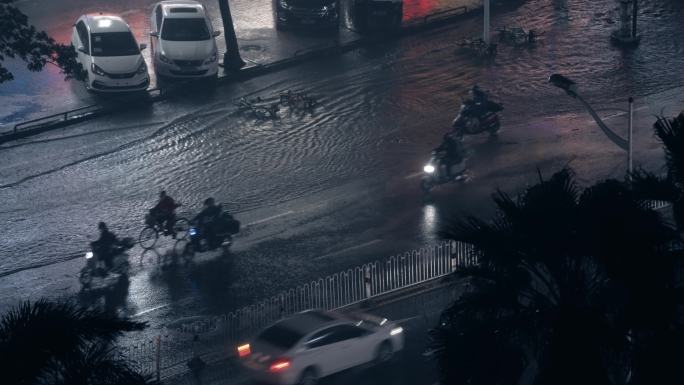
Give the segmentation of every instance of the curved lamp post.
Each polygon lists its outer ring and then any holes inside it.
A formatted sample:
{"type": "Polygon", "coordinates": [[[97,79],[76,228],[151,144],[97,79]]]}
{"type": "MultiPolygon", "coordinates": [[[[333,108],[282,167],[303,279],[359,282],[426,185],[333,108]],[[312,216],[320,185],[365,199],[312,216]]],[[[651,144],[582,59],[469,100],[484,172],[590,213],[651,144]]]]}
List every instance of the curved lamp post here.
{"type": "Polygon", "coordinates": [[[569,95],[578,100],[587,110],[607,137],[615,144],[624,150],[628,153],[628,175],[632,174],[633,167],[632,146],[633,107],[633,98],[629,97],[628,101],[629,105],[628,132],[628,136],[626,140],[624,139],[608,128],[591,106],[579,95],[576,83],[570,79],[560,74],[554,74],[549,77],[548,81],[555,86],[564,90],[569,95]]]}

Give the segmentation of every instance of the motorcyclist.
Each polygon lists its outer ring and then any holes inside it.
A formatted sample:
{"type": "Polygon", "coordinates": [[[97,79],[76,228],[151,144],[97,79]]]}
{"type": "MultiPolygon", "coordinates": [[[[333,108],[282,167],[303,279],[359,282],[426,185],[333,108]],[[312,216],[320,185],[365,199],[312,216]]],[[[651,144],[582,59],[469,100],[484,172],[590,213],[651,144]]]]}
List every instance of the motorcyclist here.
{"type": "Polygon", "coordinates": [[[463,162],[463,154],[461,141],[450,134],[445,134],[442,142],[439,147],[435,148],[434,151],[440,154],[440,167],[446,167],[446,174],[449,178],[453,177],[452,172],[452,165],[453,165],[463,162]]]}
{"type": "Polygon", "coordinates": [[[196,223],[199,234],[206,239],[210,245],[214,243],[216,233],[215,229],[217,220],[222,211],[221,205],[216,205],[214,198],[210,197],[204,201],[204,209],[192,220],[196,223]]]}
{"type": "Polygon", "coordinates": [[[160,226],[165,229],[165,235],[171,235],[175,238],[176,234],[174,230],[174,226],[176,219],[175,209],[180,206],[163,190],[159,194],[160,200],[150,211],[150,213],[160,226]]]}
{"type": "Polygon", "coordinates": [[[484,114],[486,110],[488,103],[488,94],[482,90],[480,88],[476,83],[469,92],[469,99],[465,103],[469,108],[470,115],[478,117],[484,114]]]}
{"type": "Polygon", "coordinates": [[[102,260],[103,260],[107,269],[111,268],[113,264],[114,248],[119,242],[118,238],[108,228],[104,222],[99,222],[98,227],[101,236],[95,241],[91,243],[92,251],[102,260]]]}

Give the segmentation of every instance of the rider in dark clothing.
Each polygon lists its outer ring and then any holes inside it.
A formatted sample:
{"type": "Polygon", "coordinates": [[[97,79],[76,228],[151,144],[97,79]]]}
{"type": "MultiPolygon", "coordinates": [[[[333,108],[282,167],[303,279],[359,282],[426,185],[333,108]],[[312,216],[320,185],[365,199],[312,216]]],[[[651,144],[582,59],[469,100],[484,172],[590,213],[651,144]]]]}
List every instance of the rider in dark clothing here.
{"type": "Polygon", "coordinates": [[[201,236],[206,238],[209,244],[213,244],[215,239],[216,228],[215,230],[216,221],[221,213],[222,210],[220,205],[216,205],[214,199],[210,197],[205,200],[203,209],[193,220],[197,223],[198,231],[201,236]]]}
{"type": "Polygon", "coordinates": [[[435,149],[435,151],[443,154],[441,159],[443,164],[446,168],[447,176],[451,177],[451,166],[459,163],[463,160],[463,156],[460,141],[456,140],[452,135],[448,134],[443,136],[443,141],[440,146],[435,149]]]}
{"type": "Polygon", "coordinates": [[[487,108],[488,102],[488,97],[487,93],[481,90],[478,85],[474,85],[469,92],[471,99],[465,102],[469,105],[471,115],[478,117],[485,113],[487,108]]]}
{"type": "Polygon", "coordinates": [[[160,191],[160,200],[151,210],[152,215],[165,230],[165,235],[172,235],[175,237],[175,232],[173,228],[176,221],[175,209],[179,206],[171,197],[167,195],[165,191],[160,191]]]}
{"type": "Polygon", "coordinates": [[[100,231],[100,235],[99,239],[93,242],[92,245],[93,251],[104,261],[106,268],[111,268],[113,263],[113,248],[119,241],[116,236],[116,235],[109,231],[106,224],[103,222],[99,222],[98,227],[100,231]]]}

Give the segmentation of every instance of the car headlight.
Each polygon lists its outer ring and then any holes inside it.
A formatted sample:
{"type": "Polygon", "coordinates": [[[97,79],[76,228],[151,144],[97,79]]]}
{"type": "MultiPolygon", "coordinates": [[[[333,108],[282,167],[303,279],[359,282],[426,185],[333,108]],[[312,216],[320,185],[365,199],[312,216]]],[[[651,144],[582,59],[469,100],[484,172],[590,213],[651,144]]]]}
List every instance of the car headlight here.
{"type": "Polygon", "coordinates": [[[145,62],[143,61],[140,65],[138,69],[137,70],[137,74],[143,74],[147,72],[147,67],[145,62]]]}
{"type": "Polygon", "coordinates": [[[162,53],[160,53],[158,57],[160,61],[165,63],[168,64],[173,64],[173,61],[167,57],[162,53]]]}
{"type": "Polygon", "coordinates": [[[434,173],[435,169],[435,168],[432,164],[428,164],[424,166],[424,172],[429,173],[429,174],[434,173]]]}
{"type": "Polygon", "coordinates": [[[217,54],[215,51],[209,58],[204,61],[204,63],[205,65],[210,64],[216,61],[217,59],[217,54]]]}
{"type": "Polygon", "coordinates": [[[278,2],[281,8],[287,9],[291,8],[290,7],[286,0],[279,0],[278,2]]]}
{"type": "Polygon", "coordinates": [[[92,63],[91,68],[93,73],[100,76],[106,76],[107,74],[106,72],[94,63],[92,63]]]}

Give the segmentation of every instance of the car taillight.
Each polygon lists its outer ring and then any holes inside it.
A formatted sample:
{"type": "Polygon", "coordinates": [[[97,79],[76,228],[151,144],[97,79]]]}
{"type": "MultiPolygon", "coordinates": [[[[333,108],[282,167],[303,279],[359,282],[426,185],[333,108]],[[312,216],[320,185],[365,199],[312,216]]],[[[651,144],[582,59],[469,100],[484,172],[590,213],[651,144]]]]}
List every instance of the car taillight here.
{"type": "Polygon", "coordinates": [[[249,344],[245,344],[237,347],[239,357],[244,357],[250,354],[251,352],[250,346],[249,344]]]}
{"type": "Polygon", "coordinates": [[[279,359],[272,363],[270,367],[269,366],[269,371],[274,372],[279,372],[285,370],[290,367],[290,362],[287,360],[283,359],[279,359]]]}

